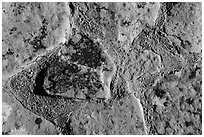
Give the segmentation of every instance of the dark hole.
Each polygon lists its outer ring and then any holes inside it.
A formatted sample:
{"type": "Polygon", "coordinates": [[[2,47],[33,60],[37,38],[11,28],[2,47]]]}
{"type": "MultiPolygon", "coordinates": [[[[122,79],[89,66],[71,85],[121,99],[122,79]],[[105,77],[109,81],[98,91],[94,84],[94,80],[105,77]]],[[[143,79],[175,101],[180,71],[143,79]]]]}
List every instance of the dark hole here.
{"type": "Polygon", "coordinates": [[[186,102],[189,104],[192,104],[193,103],[193,99],[192,98],[188,98],[187,100],[186,98],[186,102]]]}
{"type": "Polygon", "coordinates": [[[153,111],[156,111],[157,105],[153,105],[153,111]]]}
{"type": "Polygon", "coordinates": [[[158,88],[154,89],[154,90],[157,97],[163,98],[163,96],[164,96],[166,92],[164,90],[158,88]]]}
{"type": "Polygon", "coordinates": [[[164,106],[166,107],[170,105],[169,104],[168,102],[164,102],[164,106]]]}
{"type": "Polygon", "coordinates": [[[188,127],[192,125],[193,125],[192,121],[187,122],[189,121],[185,121],[185,125],[188,127]]]}
{"type": "Polygon", "coordinates": [[[179,91],[183,92],[184,89],[183,88],[179,88],[178,87],[179,91]]]}
{"type": "Polygon", "coordinates": [[[196,77],[196,71],[193,70],[193,72],[192,70],[189,76],[189,79],[192,79],[196,77]]]}
{"type": "Polygon", "coordinates": [[[36,118],[35,123],[35,124],[39,124],[38,125],[42,123],[42,119],[40,118],[36,118]]]}
{"type": "Polygon", "coordinates": [[[170,123],[167,121],[165,121],[166,127],[170,127],[170,123]]]}

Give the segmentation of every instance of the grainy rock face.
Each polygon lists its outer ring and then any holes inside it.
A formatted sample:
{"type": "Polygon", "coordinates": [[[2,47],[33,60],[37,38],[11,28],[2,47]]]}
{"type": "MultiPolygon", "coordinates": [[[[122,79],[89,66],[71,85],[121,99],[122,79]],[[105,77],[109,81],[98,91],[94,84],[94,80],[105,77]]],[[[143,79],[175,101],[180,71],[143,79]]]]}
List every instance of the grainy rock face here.
{"type": "Polygon", "coordinates": [[[39,3],[26,3],[16,2],[12,3],[2,3],[2,100],[2,134],[11,135],[148,135],[202,135],[202,129],[202,8],[202,4],[195,2],[182,3],[178,2],[127,2],[105,3],[101,2],[39,3]]]}

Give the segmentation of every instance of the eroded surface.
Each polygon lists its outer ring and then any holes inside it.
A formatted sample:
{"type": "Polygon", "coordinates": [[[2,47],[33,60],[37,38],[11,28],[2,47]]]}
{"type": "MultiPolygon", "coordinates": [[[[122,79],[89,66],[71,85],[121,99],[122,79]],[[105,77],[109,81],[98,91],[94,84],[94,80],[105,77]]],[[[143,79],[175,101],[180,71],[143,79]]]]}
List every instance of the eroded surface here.
{"type": "Polygon", "coordinates": [[[91,135],[143,135],[147,134],[154,135],[185,135],[189,134],[202,135],[202,129],[202,38],[202,4],[194,2],[190,3],[135,2],[107,3],[93,2],[87,3],[83,2],[79,3],[75,2],[65,3],[3,3],[2,9],[2,64],[3,80],[2,94],[3,100],[2,105],[3,109],[2,116],[2,134],[17,135],[91,135]]]}

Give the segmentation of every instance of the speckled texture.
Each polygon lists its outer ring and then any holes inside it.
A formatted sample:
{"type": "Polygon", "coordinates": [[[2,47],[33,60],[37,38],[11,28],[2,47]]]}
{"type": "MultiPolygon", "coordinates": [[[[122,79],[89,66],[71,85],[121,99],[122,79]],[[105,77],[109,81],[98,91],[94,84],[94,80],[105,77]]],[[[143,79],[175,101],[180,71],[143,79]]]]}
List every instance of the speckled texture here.
{"type": "Polygon", "coordinates": [[[173,2],[123,2],[107,3],[99,2],[79,3],[75,2],[27,3],[9,3],[3,2],[2,7],[2,96],[2,135],[148,135],[202,135],[202,129],[202,7],[202,3],[192,2],[173,2]]]}

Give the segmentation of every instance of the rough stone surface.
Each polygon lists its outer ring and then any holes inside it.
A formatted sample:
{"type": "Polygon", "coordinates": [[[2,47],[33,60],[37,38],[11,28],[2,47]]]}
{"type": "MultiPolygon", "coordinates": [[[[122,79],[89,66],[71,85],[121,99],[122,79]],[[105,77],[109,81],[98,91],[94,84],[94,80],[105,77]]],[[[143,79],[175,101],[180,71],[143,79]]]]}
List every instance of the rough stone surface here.
{"type": "Polygon", "coordinates": [[[147,135],[202,135],[202,3],[196,2],[112,2],[107,3],[103,2],[57,2],[44,3],[28,2],[2,2],[2,135],[147,135]]]}

